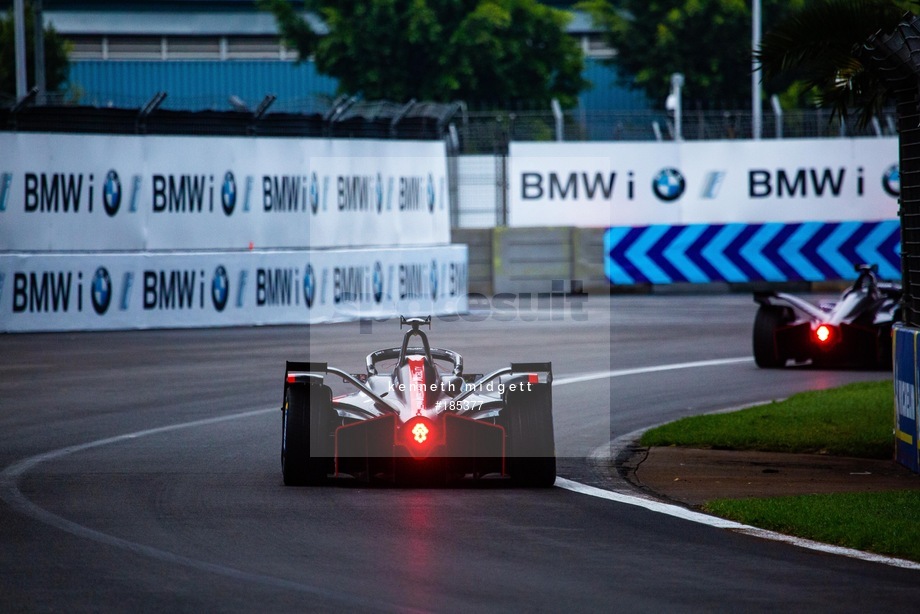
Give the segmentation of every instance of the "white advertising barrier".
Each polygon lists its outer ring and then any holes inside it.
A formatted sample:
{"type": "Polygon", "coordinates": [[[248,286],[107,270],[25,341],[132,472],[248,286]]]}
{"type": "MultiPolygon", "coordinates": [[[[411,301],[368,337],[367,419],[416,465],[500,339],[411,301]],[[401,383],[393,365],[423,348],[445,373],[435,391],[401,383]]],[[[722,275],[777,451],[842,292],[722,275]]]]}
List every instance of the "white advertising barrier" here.
{"type": "Polygon", "coordinates": [[[557,226],[598,227],[706,223],[745,223],[896,219],[900,187],[897,138],[886,138],[679,142],[511,143],[510,150],[509,226],[557,226]]]}
{"type": "Polygon", "coordinates": [[[202,327],[273,324],[300,324],[410,315],[449,315],[467,311],[468,254],[464,244],[424,248],[409,248],[258,252],[225,252],[52,255],[20,254],[0,255],[0,332],[202,327]]]}
{"type": "Polygon", "coordinates": [[[128,251],[220,249],[294,249],[339,247],[449,244],[450,223],[448,206],[446,152],[443,142],[415,141],[243,137],[136,136],[0,133],[0,251],[128,251]]]}

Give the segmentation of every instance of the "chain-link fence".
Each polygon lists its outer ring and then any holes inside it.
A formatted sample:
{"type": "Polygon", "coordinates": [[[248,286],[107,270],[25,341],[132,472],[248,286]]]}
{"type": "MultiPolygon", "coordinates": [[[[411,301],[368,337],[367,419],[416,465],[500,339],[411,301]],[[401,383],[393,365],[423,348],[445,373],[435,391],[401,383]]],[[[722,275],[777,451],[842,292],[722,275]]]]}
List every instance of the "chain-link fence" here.
{"type": "MultiPolygon", "coordinates": [[[[354,97],[313,96],[279,101],[269,95],[257,104],[238,100],[232,110],[181,111],[163,101],[151,107],[154,97],[136,101],[136,105],[116,107],[104,105],[75,105],[60,96],[48,95],[42,106],[34,98],[14,105],[13,100],[0,101],[0,129],[130,133],[134,132],[165,133],[171,131],[192,134],[269,134],[273,135],[382,138],[450,138],[458,154],[506,154],[510,141],[614,141],[751,139],[753,119],[750,111],[720,111],[684,110],[678,123],[672,113],[654,110],[632,111],[569,109],[555,116],[551,109],[515,111],[467,111],[463,103],[446,104],[419,102],[364,101],[354,97]]],[[[896,110],[892,108],[862,127],[853,116],[843,121],[826,110],[819,109],[764,113],[762,138],[873,137],[897,134],[896,110]]]]}
{"type": "Polygon", "coordinates": [[[134,108],[76,105],[58,99],[50,100],[45,104],[36,104],[34,93],[19,103],[0,107],[0,130],[125,134],[249,135],[339,138],[441,139],[450,132],[449,124],[462,108],[457,104],[417,103],[395,103],[387,101],[362,101],[355,97],[342,97],[332,100],[317,98],[303,100],[300,107],[292,107],[290,103],[276,105],[274,96],[267,96],[257,105],[251,107],[241,102],[235,110],[211,110],[189,111],[162,108],[161,104],[168,96],[161,92],[134,108]]]}
{"type": "MultiPolygon", "coordinates": [[[[465,154],[483,153],[506,154],[509,141],[589,141],[674,140],[678,138],[690,140],[748,139],[752,137],[752,115],[751,111],[685,111],[680,118],[681,127],[679,136],[674,115],[662,111],[589,111],[573,109],[556,116],[550,111],[512,111],[470,112],[451,120],[459,123],[460,151],[465,154]]],[[[894,109],[883,113],[862,127],[854,116],[842,121],[827,109],[786,111],[781,115],[765,114],[762,119],[762,139],[786,138],[877,137],[897,134],[897,116],[894,109]]]]}

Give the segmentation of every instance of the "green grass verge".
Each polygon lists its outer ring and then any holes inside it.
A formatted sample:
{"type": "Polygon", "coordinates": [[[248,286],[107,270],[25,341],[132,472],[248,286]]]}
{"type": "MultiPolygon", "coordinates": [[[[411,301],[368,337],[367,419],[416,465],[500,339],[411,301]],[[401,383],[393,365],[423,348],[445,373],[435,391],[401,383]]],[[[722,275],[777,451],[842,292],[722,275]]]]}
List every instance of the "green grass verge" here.
{"type": "Polygon", "coordinates": [[[889,381],[857,383],[834,389],[797,394],[785,400],[729,413],[690,417],[649,430],[640,438],[643,446],[680,446],[725,449],[815,453],[881,459],[891,458],[893,449],[893,385],[889,381]]]}
{"type": "MultiPolygon", "coordinates": [[[[643,446],[680,446],[727,449],[815,453],[891,460],[893,452],[893,387],[890,381],[851,384],[835,389],[797,394],[785,400],[735,412],[687,418],[647,431],[640,440],[643,446]]],[[[915,511],[920,509],[920,490],[869,493],[847,493],[732,500],[722,499],[707,502],[703,507],[706,512],[750,525],[835,545],[920,561],[920,548],[915,511]]]]}
{"type": "Polygon", "coordinates": [[[703,507],[707,512],[746,524],[839,546],[920,561],[920,546],[915,511],[920,508],[920,491],[892,491],[875,493],[855,493],[734,500],[719,499],[709,502],[703,507]]]}

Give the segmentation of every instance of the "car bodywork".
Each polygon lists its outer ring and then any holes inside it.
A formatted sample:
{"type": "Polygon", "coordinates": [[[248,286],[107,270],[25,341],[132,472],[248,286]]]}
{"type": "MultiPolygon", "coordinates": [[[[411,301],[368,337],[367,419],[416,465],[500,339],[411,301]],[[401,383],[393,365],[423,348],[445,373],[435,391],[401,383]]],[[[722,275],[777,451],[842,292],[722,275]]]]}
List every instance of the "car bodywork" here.
{"type": "Polygon", "coordinates": [[[753,348],[756,365],[766,368],[782,367],[790,360],[798,363],[808,361],[817,366],[845,366],[889,368],[891,364],[891,326],[900,317],[901,283],[880,281],[877,277],[877,266],[860,265],[855,268],[859,274],[856,281],[843,292],[837,301],[815,305],[799,297],[784,293],[768,292],[755,293],[755,301],[760,305],[756,314],[753,332],[753,348]]]}
{"type": "Polygon", "coordinates": [[[462,355],[452,350],[431,347],[422,326],[431,326],[431,318],[400,318],[400,326],[409,325],[400,346],[378,350],[366,355],[366,373],[351,374],[321,362],[286,362],[282,427],[282,474],[286,485],[322,484],[337,478],[415,484],[442,484],[456,480],[502,479],[526,486],[550,486],[554,483],[556,470],[552,413],[552,370],[549,362],[517,363],[485,375],[465,374],[462,355]],[[337,376],[356,390],[348,394],[334,397],[324,378],[337,376]]]}

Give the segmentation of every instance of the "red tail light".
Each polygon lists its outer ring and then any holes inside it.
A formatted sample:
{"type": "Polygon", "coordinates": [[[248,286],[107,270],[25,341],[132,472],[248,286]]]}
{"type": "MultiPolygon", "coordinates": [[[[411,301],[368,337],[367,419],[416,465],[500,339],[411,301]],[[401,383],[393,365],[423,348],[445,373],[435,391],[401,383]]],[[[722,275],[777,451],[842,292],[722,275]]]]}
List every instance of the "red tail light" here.
{"type": "Polygon", "coordinates": [[[818,326],[815,330],[815,335],[818,341],[822,343],[826,343],[830,341],[833,335],[831,327],[823,324],[818,326]]]}
{"type": "Polygon", "coordinates": [[[400,436],[403,444],[413,456],[420,457],[426,457],[431,453],[432,449],[436,446],[439,434],[435,425],[432,421],[424,417],[418,416],[403,424],[400,430],[400,436]]]}
{"type": "Polygon", "coordinates": [[[413,439],[419,444],[423,444],[427,441],[430,430],[424,423],[418,421],[412,429],[411,434],[413,435],[413,439]]]}

